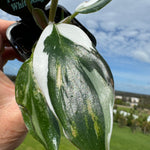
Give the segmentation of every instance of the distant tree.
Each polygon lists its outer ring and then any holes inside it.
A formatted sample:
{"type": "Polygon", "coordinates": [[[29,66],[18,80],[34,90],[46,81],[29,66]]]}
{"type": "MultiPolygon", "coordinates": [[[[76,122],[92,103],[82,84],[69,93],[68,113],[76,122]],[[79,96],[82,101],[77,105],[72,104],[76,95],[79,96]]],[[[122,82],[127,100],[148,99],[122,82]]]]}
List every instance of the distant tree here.
{"type": "Polygon", "coordinates": [[[123,105],[123,101],[120,99],[116,99],[115,102],[115,104],[122,105],[123,105]]]}
{"type": "Polygon", "coordinates": [[[134,120],[133,113],[133,111],[130,111],[130,115],[129,115],[125,118],[127,118],[127,126],[131,127],[132,125],[132,120],[134,120]]]}
{"type": "Polygon", "coordinates": [[[119,127],[123,127],[127,125],[127,120],[125,116],[121,115],[120,115],[118,119],[118,121],[119,127]]]}
{"type": "Polygon", "coordinates": [[[136,130],[140,125],[138,120],[137,119],[133,119],[131,123],[132,123],[130,127],[132,132],[134,133],[136,130]]]}
{"type": "Polygon", "coordinates": [[[150,123],[146,121],[145,120],[142,124],[141,129],[144,134],[146,134],[150,133],[150,123]]]}
{"type": "Polygon", "coordinates": [[[118,123],[118,118],[119,120],[121,113],[120,115],[120,111],[116,109],[117,110],[116,113],[114,113],[113,119],[114,117],[114,122],[118,123]]]}
{"type": "Polygon", "coordinates": [[[147,117],[145,116],[140,115],[137,120],[138,120],[140,128],[141,127],[142,129],[143,123],[143,122],[147,122],[147,117]]]}
{"type": "Polygon", "coordinates": [[[113,109],[117,110],[118,106],[116,105],[114,105],[113,109]]]}
{"type": "Polygon", "coordinates": [[[145,108],[150,110],[150,96],[144,96],[143,98],[142,96],[138,104],[138,108],[144,109],[145,108]]]}
{"type": "Polygon", "coordinates": [[[134,105],[134,110],[137,110],[138,106],[136,105],[134,105]]]}

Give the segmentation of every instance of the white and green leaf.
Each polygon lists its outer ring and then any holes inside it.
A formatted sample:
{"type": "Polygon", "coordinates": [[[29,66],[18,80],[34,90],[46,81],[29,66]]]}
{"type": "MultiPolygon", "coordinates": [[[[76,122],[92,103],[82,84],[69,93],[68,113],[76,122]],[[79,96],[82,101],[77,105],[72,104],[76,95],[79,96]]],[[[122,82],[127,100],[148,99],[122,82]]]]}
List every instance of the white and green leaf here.
{"type": "Polygon", "coordinates": [[[82,3],[78,6],[77,7],[75,11],[78,13],[82,13],[85,14],[95,12],[99,10],[109,3],[111,0],[88,0],[90,1],[86,1],[82,3]]]}
{"type": "Polygon", "coordinates": [[[46,150],[58,150],[60,139],[60,133],[58,123],[55,117],[51,111],[48,106],[41,90],[38,85],[33,73],[32,57],[24,63],[18,73],[16,81],[16,100],[20,107],[22,112],[25,123],[30,134],[36,139],[44,146],[46,150]]]}
{"type": "Polygon", "coordinates": [[[46,27],[41,36],[35,48],[33,56],[33,67],[34,75],[41,90],[44,96],[50,109],[60,121],[64,129],[66,137],[74,143],[79,149],[84,150],[109,150],[109,143],[112,130],[112,109],[114,101],[113,80],[111,72],[108,66],[104,60],[92,45],[92,43],[85,33],[82,30],[75,26],[66,24],[61,24],[55,25],[51,24],[46,27]]]}

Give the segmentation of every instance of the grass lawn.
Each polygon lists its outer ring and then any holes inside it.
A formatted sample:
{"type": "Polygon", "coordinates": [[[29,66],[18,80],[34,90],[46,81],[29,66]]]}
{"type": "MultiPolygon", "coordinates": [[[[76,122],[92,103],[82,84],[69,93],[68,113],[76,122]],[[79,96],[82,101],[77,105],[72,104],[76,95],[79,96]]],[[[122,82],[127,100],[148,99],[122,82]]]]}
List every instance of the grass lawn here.
{"type": "MultiPolygon", "coordinates": [[[[111,141],[110,150],[150,150],[150,135],[145,135],[137,131],[136,133],[132,133],[130,129],[131,128],[126,127],[120,128],[116,125],[118,124],[114,124],[113,132],[111,141]]],[[[25,140],[20,147],[15,150],[44,150],[44,148],[36,141],[29,135],[28,135],[25,140]]],[[[60,146],[60,150],[77,150],[69,141],[64,138],[66,137],[62,137],[60,146]]]]}
{"type": "Polygon", "coordinates": [[[138,131],[134,133],[131,132],[130,128],[126,127],[120,128],[116,125],[118,124],[114,124],[113,132],[111,141],[110,150],[150,150],[150,135],[145,135],[142,133],[138,131]]]}

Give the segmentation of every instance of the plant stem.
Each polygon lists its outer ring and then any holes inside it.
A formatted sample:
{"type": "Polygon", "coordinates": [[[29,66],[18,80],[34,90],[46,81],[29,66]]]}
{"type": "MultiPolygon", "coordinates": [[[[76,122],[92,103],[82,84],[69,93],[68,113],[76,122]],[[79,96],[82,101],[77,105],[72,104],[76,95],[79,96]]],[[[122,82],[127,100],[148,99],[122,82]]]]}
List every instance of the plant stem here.
{"type": "Polygon", "coordinates": [[[51,3],[49,14],[49,20],[50,22],[54,22],[55,17],[57,8],[58,0],[52,0],[51,3]]]}
{"type": "Polygon", "coordinates": [[[70,17],[71,20],[77,16],[78,14],[78,12],[74,12],[70,17]]]}
{"type": "Polygon", "coordinates": [[[72,19],[76,17],[78,14],[78,12],[74,12],[73,14],[62,21],[64,23],[70,23],[72,19]]]}

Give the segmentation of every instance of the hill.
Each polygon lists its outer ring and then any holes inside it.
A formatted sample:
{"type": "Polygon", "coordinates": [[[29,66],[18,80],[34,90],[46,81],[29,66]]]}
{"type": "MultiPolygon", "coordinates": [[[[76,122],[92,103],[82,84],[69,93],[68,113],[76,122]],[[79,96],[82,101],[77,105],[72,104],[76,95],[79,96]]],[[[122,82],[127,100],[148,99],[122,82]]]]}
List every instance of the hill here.
{"type": "Polygon", "coordinates": [[[115,95],[119,95],[127,97],[135,97],[147,99],[150,99],[150,95],[142,94],[129,92],[121,91],[117,91],[116,89],[115,94],[115,95]]]}

